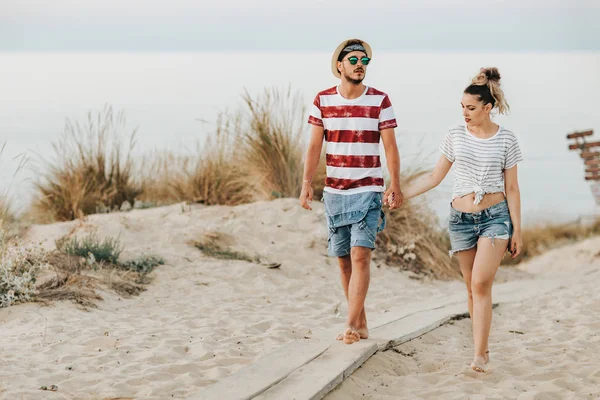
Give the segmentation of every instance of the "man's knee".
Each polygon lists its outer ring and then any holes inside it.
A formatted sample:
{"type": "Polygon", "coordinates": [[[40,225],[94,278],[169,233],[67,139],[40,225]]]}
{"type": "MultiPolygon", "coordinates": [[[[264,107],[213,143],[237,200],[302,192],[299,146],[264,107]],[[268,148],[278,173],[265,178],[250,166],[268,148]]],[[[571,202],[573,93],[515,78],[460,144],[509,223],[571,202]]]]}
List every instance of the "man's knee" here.
{"type": "Polygon", "coordinates": [[[364,267],[369,265],[371,256],[371,249],[363,247],[357,246],[352,248],[351,253],[352,264],[357,267],[359,266],[364,267]]]}
{"type": "Polygon", "coordinates": [[[351,273],[352,269],[352,263],[350,262],[342,262],[340,259],[339,265],[340,271],[343,273],[347,274],[351,273]]]}

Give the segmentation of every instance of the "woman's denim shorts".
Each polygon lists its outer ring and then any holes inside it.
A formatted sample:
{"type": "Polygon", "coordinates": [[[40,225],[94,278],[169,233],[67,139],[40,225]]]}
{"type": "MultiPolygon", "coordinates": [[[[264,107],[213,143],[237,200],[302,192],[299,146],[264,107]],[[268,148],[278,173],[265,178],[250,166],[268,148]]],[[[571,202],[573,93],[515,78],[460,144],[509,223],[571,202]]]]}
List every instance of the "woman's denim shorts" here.
{"type": "Polygon", "coordinates": [[[377,233],[385,228],[385,215],[382,210],[382,204],[383,192],[370,192],[351,194],[347,195],[324,192],[323,197],[327,219],[328,231],[328,255],[338,257],[350,255],[351,247],[359,246],[374,249],[377,233]]]}
{"type": "Polygon", "coordinates": [[[470,249],[475,247],[480,237],[492,238],[492,244],[494,244],[494,239],[510,239],[513,229],[508,206],[505,200],[481,211],[476,213],[470,213],[462,212],[450,207],[449,230],[451,245],[450,257],[457,252],[470,249]]]}

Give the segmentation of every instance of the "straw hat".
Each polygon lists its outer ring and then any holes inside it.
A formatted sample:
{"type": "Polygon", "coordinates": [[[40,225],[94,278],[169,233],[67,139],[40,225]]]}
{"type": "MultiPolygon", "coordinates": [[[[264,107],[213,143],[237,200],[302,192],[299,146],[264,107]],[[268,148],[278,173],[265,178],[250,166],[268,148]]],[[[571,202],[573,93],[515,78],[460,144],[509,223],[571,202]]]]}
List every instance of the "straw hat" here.
{"type": "Polygon", "coordinates": [[[366,51],[367,57],[372,58],[372,52],[371,48],[369,44],[359,39],[349,39],[343,41],[335,50],[332,56],[331,66],[333,75],[337,78],[341,78],[341,75],[337,68],[338,57],[343,50],[346,46],[348,42],[353,41],[360,41],[365,49],[366,51]]]}

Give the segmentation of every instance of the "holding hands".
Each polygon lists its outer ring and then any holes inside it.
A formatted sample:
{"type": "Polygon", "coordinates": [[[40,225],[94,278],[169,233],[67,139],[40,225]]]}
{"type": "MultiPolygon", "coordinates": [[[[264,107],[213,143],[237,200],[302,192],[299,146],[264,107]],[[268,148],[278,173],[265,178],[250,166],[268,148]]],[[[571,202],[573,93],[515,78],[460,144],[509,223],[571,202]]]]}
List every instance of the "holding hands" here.
{"type": "Polygon", "coordinates": [[[384,205],[389,205],[391,211],[392,210],[401,207],[403,203],[404,197],[403,193],[400,189],[400,184],[397,182],[395,182],[390,185],[390,187],[385,191],[383,201],[384,205]]]}

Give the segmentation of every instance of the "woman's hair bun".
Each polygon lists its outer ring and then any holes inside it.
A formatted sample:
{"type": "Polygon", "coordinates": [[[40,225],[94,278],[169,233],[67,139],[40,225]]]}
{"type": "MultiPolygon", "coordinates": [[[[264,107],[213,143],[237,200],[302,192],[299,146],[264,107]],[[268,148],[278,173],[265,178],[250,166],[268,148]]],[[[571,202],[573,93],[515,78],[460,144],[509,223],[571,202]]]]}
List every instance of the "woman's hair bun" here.
{"type": "Polygon", "coordinates": [[[481,72],[485,73],[485,75],[489,81],[494,81],[499,82],[501,78],[501,76],[497,68],[496,67],[493,67],[489,68],[482,68],[481,72]]]}

